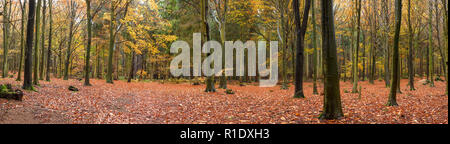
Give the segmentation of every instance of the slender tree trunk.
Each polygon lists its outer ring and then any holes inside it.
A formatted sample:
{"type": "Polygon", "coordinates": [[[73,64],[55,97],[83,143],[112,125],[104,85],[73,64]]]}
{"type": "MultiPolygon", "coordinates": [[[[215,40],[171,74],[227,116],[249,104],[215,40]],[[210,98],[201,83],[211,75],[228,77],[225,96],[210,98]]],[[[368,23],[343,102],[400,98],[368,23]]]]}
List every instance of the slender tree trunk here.
{"type": "Polygon", "coordinates": [[[112,84],[113,84],[113,75],[112,77],[113,69],[113,63],[114,45],[115,40],[114,35],[114,22],[113,22],[115,18],[115,14],[114,1],[111,1],[110,16],[111,17],[110,24],[110,32],[109,49],[108,62],[107,71],[106,82],[112,84]]]}
{"type": "Polygon", "coordinates": [[[324,72],[323,70],[324,76],[324,103],[323,112],[320,117],[320,119],[337,119],[344,116],[343,115],[340,94],[339,78],[338,74],[337,63],[337,49],[335,36],[334,23],[333,4],[333,0],[321,0],[322,14],[322,37],[323,35],[322,44],[323,52],[324,72]]]}
{"type": "Polygon", "coordinates": [[[39,80],[43,80],[44,78],[43,76],[45,67],[44,63],[45,57],[45,35],[46,17],[46,0],[43,0],[42,19],[42,25],[41,30],[42,28],[41,39],[41,57],[40,55],[41,60],[38,62],[40,62],[39,73],[39,80]]]}
{"type": "Polygon", "coordinates": [[[415,90],[414,85],[414,75],[413,58],[413,32],[411,22],[411,0],[408,0],[408,20],[409,42],[409,48],[408,65],[409,83],[410,89],[411,91],[415,90]]]}
{"type": "MultiPolygon", "coordinates": [[[[203,43],[207,41],[209,41],[210,37],[209,32],[209,25],[207,19],[208,11],[209,9],[208,0],[201,0],[201,8],[202,26],[202,39],[203,43]]],[[[206,80],[206,88],[205,92],[216,92],[216,90],[214,84],[214,76],[208,76],[206,80]]],[[[207,54],[208,56],[211,54],[207,54]]]]}
{"type": "Polygon", "coordinates": [[[429,2],[429,53],[428,51],[429,57],[429,73],[430,83],[430,87],[434,87],[434,57],[433,38],[432,20],[432,9],[433,5],[431,0],[429,2]]]}
{"type": "Polygon", "coordinates": [[[52,15],[52,8],[53,0],[49,0],[49,39],[47,53],[47,64],[46,77],[46,81],[50,81],[51,61],[52,63],[51,59],[52,51],[51,52],[52,46],[52,29],[53,31],[52,26],[53,22],[52,15]]]}
{"type": "Polygon", "coordinates": [[[388,106],[398,106],[397,99],[396,101],[398,82],[399,84],[399,78],[398,80],[400,68],[399,67],[399,43],[400,35],[401,21],[402,1],[403,0],[395,0],[395,35],[394,40],[393,59],[393,74],[392,85],[390,91],[389,99],[387,105],[388,106]]]}
{"type": "Polygon", "coordinates": [[[306,32],[307,24],[308,24],[309,12],[311,5],[311,0],[305,0],[305,4],[302,23],[300,21],[299,3],[298,0],[293,0],[294,21],[295,25],[296,37],[296,53],[297,53],[296,57],[295,86],[295,91],[294,98],[305,98],[303,90],[303,66],[304,60],[303,62],[304,46],[304,37],[306,32]]]}
{"type": "Polygon", "coordinates": [[[33,50],[33,40],[35,16],[35,11],[36,3],[34,0],[30,0],[32,1],[29,1],[29,6],[28,11],[29,9],[28,16],[28,22],[27,26],[26,41],[25,61],[24,72],[24,81],[23,86],[22,88],[26,90],[34,90],[32,82],[32,64],[33,54],[32,56],[33,50]]]}
{"type": "Polygon", "coordinates": [[[69,37],[67,51],[65,64],[64,75],[64,80],[68,80],[69,78],[69,74],[71,67],[69,67],[70,65],[71,51],[73,35],[73,30],[75,18],[75,11],[76,13],[75,6],[75,2],[71,1],[70,2],[70,16],[69,33],[69,37]]]}
{"type": "Polygon", "coordinates": [[[22,17],[21,24],[21,42],[20,46],[21,50],[20,54],[19,67],[18,75],[16,81],[21,81],[22,79],[22,71],[25,49],[24,30],[25,32],[25,18],[26,18],[25,14],[25,10],[26,2],[28,1],[23,1],[25,2],[21,3],[21,19],[22,17]]]}
{"type": "Polygon", "coordinates": [[[90,81],[89,75],[90,73],[90,55],[92,39],[92,23],[91,6],[91,2],[90,0],[86,0],[87,10],[87,16],[88,20],[87,25],[88,35],[86,51],[85,69],[85,80],[84,85],[87,86],[91,86],[90,81]]]}
{"type": "Polygon", "coordinates": [[[33,84],[35,85],[39,85],[38,71],[39,69],[39,37],[40,31],[39,33],[40,23],[40,12],[42,0],[38,0],[36,11],[36,28],[35,26],[36,34],[35,43],[34,48],[35,46],[34,57],[34,63],[33,84]]]}
{"type": "MultiPolygon", "coordinates": [[[[317,29],[315,13],[315,1],[313,0],[311,2],[312,21],[313,28],[312,30],[312,34],[313,52],[313,58],[312,62],[313,68],[313,94],[315,95],[319,94],[317,88],[317,77],[318,73],[317,60],[317,34],[316,29],[317,29]]],[[[344,61],[345,63],[345,59],[344,57],[344,61]]]]}
{"type": "Polygon", "coordinates": [[[8,52],[9,46],[8,42],[10,22],[10,13],[11,13],[8,9],[10,6],[11,8],[11,2],[7,0],[4,0],[4,5],[3,18],[5,22],[3,24],[3,57],[2,72],[2,76],[3,78],[7,78],[9,75],[8,70],[9,72],[8,65],[8,52]]]}
{"type": "Polygon", "coordinates": [[[132,51],[132,56],[130,62],[131,63],[130,68],[129,74],[127,82],[130,83],[134,76],[135,61],[135,55],[136,55],[134,50],[132,50],[133,52],[132,51]]]}
{"type": "Polygon", "coordinates": [[[357,15],[357,25],[356,44],[356,48],[354,52],[354,57],[355,61],[354,66],[354,79],[352,93],[358,93],[358,86],[359,78],[358,74],[359,70],[358,65],[359,62],[358,61],[359,50],[360,44],[359,46],[360,38],[360,27],[361,23],[360,19],[361,15],[361,0],[355,0],[357,4],[356,3],[357,15]]]}
{"type": "Polygon", "coordinates": [[[226,18],[228,6],[228,0],[224,0],[224,10],[222,14],[222,18],[220,24],[220,34],[222,42],[222,57],[223,73],[220,79],[219,88],[226,89],[227,89],[227,78],[225,74],[225,50],[226,32],[226,18]]]}

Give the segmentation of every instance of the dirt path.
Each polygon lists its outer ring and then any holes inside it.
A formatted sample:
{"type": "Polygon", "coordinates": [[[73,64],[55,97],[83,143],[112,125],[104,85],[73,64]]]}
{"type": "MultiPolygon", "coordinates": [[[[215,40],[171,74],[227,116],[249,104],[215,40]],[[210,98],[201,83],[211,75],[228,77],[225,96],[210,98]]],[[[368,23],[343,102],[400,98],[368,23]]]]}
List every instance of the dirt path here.
{"type": "MultiPolygon", "coordinates": [[[[345,118],[335,121],[321,121],[317,120],[322,108],[322,96],[312,95],[312,86],[309,82],[305,84],[306,99],[292,99],[293,87],[286,91],[278,87],[268,88],[262,88],[251,85],[243,87],[235,86],[229,86],[237,93],[233,95],[227,95],[221,90],[216,93],[203,93],[204,85],[194,86],[187,84],[160,84],[156,82],[148,83],[128,83],[117,80],[114,85],[107,84],[102,80],[92,80],[93,87],[84,87],[81,82],[73,80],[67,81],[54,79],[51,83],[42,81],[38,92],[26,92],[23,102],[0,99],[0,124],[25,123],[38,124],[42,123],[61,124],[71,123],[90,124],[126,124],[130,123],[137,124],[166,124],[179,123],[196,124],[209,123],[213,124],[252,123],[273,124],[278,123],[285,124],[292,123],[296,124],[313,123],[361,123],[365,124],[378,123],[443,123],[448,124],[448,96],[444,95],[445,89],[445,84],[441,82],[436,83],[436,88],[430,88],[417,83],[418,91],[407,91],[406,86],[407,81],[402,81],[402,94],[398,97],[399,107],[386,107],[388,89],[384,88],[384,83],[379,81],[374,86],[362,81],[363,91],[361,100],[357,99],[358,95],[344,92],[351,90],[351,84],[341,82],[343,106],[345,118]],[[69,84],[79,88],[80,92],[71,92],[67,90],[69,84]]],[[[0,84],[12,83],[14,88],[19,88],[21,84],[10,79],[0,79],[0,84]]]]}

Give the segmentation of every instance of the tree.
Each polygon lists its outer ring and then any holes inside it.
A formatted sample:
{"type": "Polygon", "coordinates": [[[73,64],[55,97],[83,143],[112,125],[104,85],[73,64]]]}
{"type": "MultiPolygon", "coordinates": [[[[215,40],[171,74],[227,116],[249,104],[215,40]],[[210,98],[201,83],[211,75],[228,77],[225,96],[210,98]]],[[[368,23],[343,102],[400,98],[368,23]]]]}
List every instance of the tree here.
{"type": "Polygon", "coordinates": [[[46,8],[47,8],[46,4],[46,0],[43,0],[42,17],[42,25],[41,30],[42,28],[41,39],[41,57],[40,64],[38,65],[42,66],[39,68],[39,80],[43,80],[44,78],[43,76],[45,67],[44,63],[45,57],[45,36],[46,18],[46,8]]]}
{"type": "Polygon", "coordinates": [[[428,76],[430,79],[430,87],[434,87],[435,86],[434,83],[434,53],[433,40],[432,17],[433,12],[432,11],[433,5],[431,0],[429,2],[429,20],[428,18],[429,26],[429,33],[428,52],[429,69],[428,76]]]}
{"type": "Polygon", "coordinates": [[[314,68],[313,69],[313,94],[315,95],[319,94],[317,88],[317,84],[318,68],[317,64],[318,66],[317,58],[318,60],[317,44],[317,35],[316,28],[317,30],[315,11],[315,1],[313,0],[311,2],[312,20],[311,19],[313,27],[312,30],[313,55],[313,64],[312,64],[314,68]]]}
{"type": "Polygon", "coordinates": [[[383,31],[384,43],[384,50],[385,58],[384,56],[385,61],[384,65],[385,73],[385,85],[386,87],[390,87],[390,77],[391,79],[390,70],[390,52],[391,54],[389,43],[389,30],[390,32],[389,14],[388,1],[386,0],[382,0],[382,5],[383,21],[384,28],[383,26],[384,33],[383,31]]]}
{"type": "Polygon", "coordinates": [[[50,81],[50,69],[51,65],[52,49],[52,35],[53,27],[52,8],[53,0],[49,0],[49,38],[48,42],[47,57],[47,64],[46,69],[47,67],[46,74],[46,81],[50,81]]]}
{"type": "Polygon", "coordinates": [[[87,41],[85,66],[85,80],[84,85],[87,86],[91,86],[89,79],[90,69],[89,70],[90,64],[90,55],[92,39],[92,24],[91,7],[91,2],[90,0],[86,0],[87,14],[87,20],[88,18],[87,26],[88,36],[87,41]]]}
{"type": "Polygon", "coordinates": [[[4,46],[3,53],[3,57],[2,72],[2,76],[3,78],[7,78],[9,76],[8,69],[8,52],[9,46],[8,39],[10,31],[10,27],[11,1],[5,0],[4,2],[4,6],[3,17],[5,21],[3,25],[3,48],[4,46]]]}
{"type": "Polygon", "coordinates": [[[69,31],[68,44],[67,49],[64,72],[64,76],[63,80],[68,80],[69,78],[69,63],[70,65],[71,59],[70,61],[72,50],[71,52],[73,38],[74,36],[74,30],[73,32],[75,22],[77,5],[76,1],[70,0],[69,3],[69,21],[70,19],[69,26],[69,31]]]}
{"type": "Polygon", "coordinates": [[[324,73],[324,102],[323,111],[319,119],[337,119],[344,116],[343,115],[340,94],[340,88],[338,72],[337,63],[337,50],[335,34],[334,25],[333,0],[321,0],[322,16],[321,15],[322,23],[322,40],[323,56],[322,60],[324,65],[323,75],[324,73]]]}
{"type": "Polygon", "coordinates": [[[20,46],[21,50],[20,55],[18,75],[16,81],[21,81],[22,79],[22,70],[24,57],[25,41],[24,37],[25,25],[25,18],[26,20],[25,12],[26,8],[25,8],[27,0],[22,2],[24,3],[20,2],[21,10],[21,31],[20,33],[21,37],[20,46]]]}
{"type": "Polygon", "coordinates": [[[400,36],[402,8],[402,0],[395,0],[395,34],[394,39],[393,58],[393,69],[392,74],[393,78],[392,79],[392,83],[391,87],[388,101],[387,106],[398,106],[398,104],[396,98],[399,80],[399,74],[400,69],[399,64],[399,42],[400,36]]]}
{"type": "MultiPolygon", "coordinates": [[[[121,14],[115,12],[119,7],[122,4],[123,0],[112,0],[110,3],[110,11],[109,15],[110,17],[109,24],[110,22],[109,29],[109,43],[108,62],[107,69],[106,82],[112,84],[114,83],[112,74],[113,72],[113,58],[115,46],[115,41],[117,33],[120,31],[123,25],[121,24],[116,27],[115,25],[116,21],[116,15],[121,14]]],[[[123,11],[123,17],[125,17],[127,13],[129,4],[130,4],[131,0],[126,0],[124,8],[119,10],[122,11],[123,11]]]]}
{"type": "Polygon", "coordinates": [[[22,88],[26,90],[34,90],[32,82],[32,64],[33,54],[32,56],[33,48],[33,40],[35,16],[35,10],[36,4],[34,0],[30,0],[32,1],[29,1],[29,5],[28,12],[29,10],[28,16],[28,20],[26,38],[26,43],[25,60],[24,79],[23,87],[22,88]]]}
{"type": "Polygon", "coordinates": [[[114,31],[115,9],[115,4],[114,6],[115,1],[114,0],[110,2],[110,26],[109,30],[110,34],[109,45],[108,65],[107,71],[106,82],[109,83],[113,84],[113,79],[112,75],[113,67],[113,58],[114,44],[115,40],[114,31]]]}
{"type": "Polygon", "coordinates": [[[415,90],[414,85],[414,75],[413,58],[413,35],[414,35],[411,23],[411,0],[408,0],[408,28],[409,34],[408,36],[409,40],[408,44],[409,44],[408,64],[408,68],[409,82],[410,90],[415,90]]]}
{"type": "MultiPolygon", "coordinates": [[[[209,23],[208,25],[207,17],[209,16],[207,16],[209,8],[208,0],[201,0],[201,5],[200,3],[201,9],[202,27],[202,43],[203,43],[210,40],[209,23]]],[[[214,80],[214,76],[208,76],[206,82],[206,88],[205,92],[215,92],[214,80]]],[[[210,55],[209,53],[208,56],[210,55]]]]}
{"type": "MultiPolygon", "coordinates": [[[[220,37],[222,42],[222,53],[223,51],[222,58],[222,66],[223,66],[222,70],[225,71],[225,51],[226,31],[226,24],[227,20],[226,15],[227,17],[228,4],[228,0],[223,0],[225,1],[219,0],[212,0],[212,1],[214,4],[214,19],[219,26],[220,37]]],[[[223,89],[227,89],[227,78],[225,74],[225,72],[224,71],[222,75],[220,78],[219,88],[223,89]]]]}
{"type": "Polygon", "coordinates": [[[40,26],[40,18],[41,6],[42,0],[38,0],[36,8],[36,23],[35,21],[36,25],[35,29],[36,33],[35,40],[34,50],[35,48],[34,55],[34,64],[33,69],[34,67],[33,76],[33,84],[35,85],[39,85],[39,65],[39,38],[40,30],[39,32],[40,26]]]}
{"type": "Polygon", "coordinates": [[[354,68],[353,72],[354,76],[354,80],[353,84],[352,93],[357,93],[358,91],[358,86],[359,78],[358,71],[359,73],[358,62],[359,64],[358,59],[360,43],[360,39],[361,23],[361,19],[360,21],[361,15],[361,0],[355,0],[356,2],[357,19],[356,42],[356,47],[354,51],[354,62],[353,66],[354,68]]]}
{"type": "Polygon", "coordinates": [[[303,67],[304,59],[303,55],[304,51],[304,39],[307,27],[309,14],[309,10],[311,6],[311,0],[305,0],[305,6],[303,14],[303,20],[301,25],[300,19],[299,4],[298,0],[293,0],[294,21],[296,28],[295,26],[296,36],[295,34],[296,40],[296,46],[297,52],[296,50],[297,55],[296,62],[296,69],[295,74],[296,72],[295,81],[295,91],[294,98],[305,98],[303,91],[303,67]]]}

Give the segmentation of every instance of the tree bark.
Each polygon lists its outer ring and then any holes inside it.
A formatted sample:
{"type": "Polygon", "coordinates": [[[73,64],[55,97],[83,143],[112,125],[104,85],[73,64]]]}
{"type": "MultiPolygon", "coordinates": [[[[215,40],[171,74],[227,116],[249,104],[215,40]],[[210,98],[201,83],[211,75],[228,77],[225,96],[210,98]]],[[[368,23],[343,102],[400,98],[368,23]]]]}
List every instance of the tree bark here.
{"type": "Polygon", "coordinates": [[[115,18],[114,19],[115,14],[114,1],[111,1],[110,16],[110,34],[109,47],[108,62],[107,71],[106,82],[112,84],[113,84],[113,75],[112,77],[113,69],[113,63],[114,45],[115,40],[114,35],[114,22],[113,22],[115,18]]]}
{"type": "Polygon", "coordinates": [[[303,58],[304,50],[304,39],[308,22],[309,15],[309,11],[311,6],[311,0],[305,0],[305,4],[302,23],[300,21],[299,3],[298,0],[293,0],[294,21],[295,25],[296,37],[296,65],[295,70],[296,68],[295,75],[295,91],[294,98],[305,98],[303,90],[303,72],[304,56],[303,58]]]}
{"type": "Polygon", "coordinates": [[[397,100],[396,99],[399,80],[399,70],[400,72],[399,63],[399,43],[400,35],[401,21],[402,1],[403,0],[395,0],[395,35],[394,40],[393,59],[393,74],[392,85],[390,90],[389,99],[387,105],[388,106],[398,106],[397,100]]]}
{"type": "Polygon", "coordinates": [[[52,50],[51,52],[52,46],[52,33],[53,27],[52,29],[53,25],[52,27],[53,22],[52,15],[52,8],[53,0],[49,0],[49,39],[47,53],[47,64],[46,77],[46,81],[50,81],[50,77],[51,65],[52,61],[51,60],[52,50]]]}
{"type": "Polygon", "coordinates": [[[27,30],[26,37],[26,46],[25,57],[24,76],[24,82],[22,88],[26,90],[34,90],[32,82],[32,64],[33,54],[32,56],[33,50],[33,42],[35,15],[35,11],[36,3],[34,0],[30,0],[32,1],[29,1],[29,6],[28,11],[29,9],[28,18],[27,30]]]}
{"type": "Polygon", "coordinates": [[[25,26],[25,17],[26,19],[25,12],[25,8],[27,0],[22,3],[21,1],[21,32],[20,31],[21,36],[21,40],[20,49],[21,49],[20,56],[19,68],[18,75],[16,81],[21,81],[22,79],[22,70],[24,58],[25,44],[24,36],[25,26]]]}
{"type": "Polygon", "coordinates": [[[352,93],[358,93],[358,86],[359,78],[358,74],[359,70],[358,65],[359,62],[358,61],[359,50],[360,44],[359,46],[360,38],[360,27],[361,23],[360,19],[361,15],[361,0],[354,0],[356,1],[357,17],[357,25],[356,44],[356,48],[354,52],[354,62],[355,60],[354,66],[354,70],[353,72],[354,76],[354,80],[353,84],[352,93]]]}
{"type": "Polygon", "coordinates": [[[91,6],[91,2],[90,0],[86,0],[87,14],[88,21],[87,24],[88,35],[86,51],[85,68],[85,80],[84,85],[87,86],[91,86],[90,81],[89,75],[90,73],[90,55],[92,39],[92,23],[91,6]]]}
{"type": "Polygon", "coordinates": [[[334,23],[333,0],[321,0],[322,14],[322,39],[323,57],[322,59],[324,63],[324,71],[323,69],[324,77],[324,103],[323,112],[320,117],[320,119],[337,119],[344,116],[343,115],[340,94],[340,88],[338,72],[337,65],[337,49],[335,36],[334,23]]]}
{"type": "Polygon", "coordinates": [[[409,42],[409,50],[408,61],[408,65],[409,83],[410,89],[411,91],[415,90],[414,85],[414,74],[413,57],[413,32],[411,22],[411,0],[408,0],[408,20],[409,42]]]}

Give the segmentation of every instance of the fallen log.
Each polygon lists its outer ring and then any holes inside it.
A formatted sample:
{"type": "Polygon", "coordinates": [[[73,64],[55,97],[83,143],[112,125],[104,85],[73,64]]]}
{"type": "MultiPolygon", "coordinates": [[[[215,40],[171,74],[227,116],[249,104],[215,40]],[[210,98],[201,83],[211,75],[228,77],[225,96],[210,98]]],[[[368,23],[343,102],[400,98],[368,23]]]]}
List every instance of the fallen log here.
{"type": "Polygon", "coordinates": [[[19,100],[17,101],[22,101],[23,96],[23,92],[20,90],[13,90],[11,85],[9,84],[5,85],[0,85],[0,98],[8,99],[19,100]]]}

